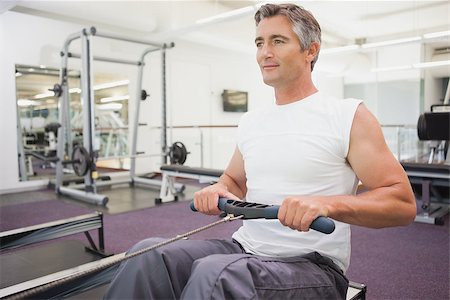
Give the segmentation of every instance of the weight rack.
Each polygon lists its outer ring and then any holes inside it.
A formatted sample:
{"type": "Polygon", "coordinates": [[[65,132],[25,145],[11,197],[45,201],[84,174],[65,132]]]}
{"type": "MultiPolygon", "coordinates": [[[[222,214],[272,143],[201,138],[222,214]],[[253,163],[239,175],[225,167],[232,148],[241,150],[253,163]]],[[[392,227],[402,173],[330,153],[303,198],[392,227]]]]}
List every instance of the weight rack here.
{"type": "MultiPolygon", "coordinates": [[[[135,160],[137,156],[136,143],[139,123],[138,121],[140,105],[140,100],[144,100],[148,96],[146,92],[142,90],[142,79],[145,56],[152,52],[161,51],[162,67],[162,119],[163,129],[161,133],[162,148],[161,159],[164,164],[167,160],[168,152],[166,126],[166,92],[165,69],[166,49],[174,47],[174,43],[167,44],[159,43],[100,32],[94,27],[90,27],[69,36],[64,43],[61,55],[60,85],[55,85],[53,90],[59,98],[60,104],[59,122],[62,126],[58,130],[58,138],[55,189],[57,193],[69,196],[75,199],[97,205],[105,206],[109,200],[107,196],[97,193],[96,179],[98,175],[96,169],[96,163],[98,155],[98,147],[95,143],[95,107],[92,83],[93,79],[92,64],[93,60],[136,65],[138,66],[138,81],[134,113],[135,120],[133,128],[133,140],[131,150],[130,178],[128,182],[132,184],[137,183],[156,188],[160,188],[161,184],[160,180],[141,178],[135,175],[135,160]],[[84,161],[89,161],[89,169],[84,176],[84,185],[83,190],[63,186],[63,162],[66,155],[73,157],[73,147],[71,134],[70,113],[70,99],[68,83],[68,60],[70,58],[81,58],[81,97],[83,101],[83,115],[84,119],[83,132],[83,146],[90,157],[84,161]],[[145,50],[137,62],[119,59],[93,56],[91,49],[92,40],[93,36],[152,46],[145,50]],[[68,52],[71,42],[81,38],[81,55],[68,52]]],[[[178,185],[176,190],[183,191],[184,185],[178,185]]]]}

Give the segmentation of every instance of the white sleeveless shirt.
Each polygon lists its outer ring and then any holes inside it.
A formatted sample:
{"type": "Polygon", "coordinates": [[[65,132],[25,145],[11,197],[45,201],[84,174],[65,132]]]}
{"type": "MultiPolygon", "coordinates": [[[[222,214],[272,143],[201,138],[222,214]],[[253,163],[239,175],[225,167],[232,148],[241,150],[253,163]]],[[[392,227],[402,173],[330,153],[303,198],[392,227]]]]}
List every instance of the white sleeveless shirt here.
{"type": "MultiPolygon", "coordinates": [[[[248,112],[241,119],[238,130],[238,147],[243,157],[247,181],[247,190],[246,201],[259,203],[280,205],[287,196],[304,195],[355,195],[358,179],[346,160],[349,148],[350,132],[355,112],[362,100],[350,99],[340,100],[318,92],[306,98],[286,105],[272,105],[266,108],[248,112]]],[[[239,242],[247,252],[264,256],[296,256],[315,251],[330,258],[344,271],[348,268],[350,257],[350,226],[337,221],[335,231],[328,235],[312,230],[308,232],[300,232],[284,226],[277,220],[260,220],[244,220],[243,225],[233,234],[233,238],[239,242]]]]}

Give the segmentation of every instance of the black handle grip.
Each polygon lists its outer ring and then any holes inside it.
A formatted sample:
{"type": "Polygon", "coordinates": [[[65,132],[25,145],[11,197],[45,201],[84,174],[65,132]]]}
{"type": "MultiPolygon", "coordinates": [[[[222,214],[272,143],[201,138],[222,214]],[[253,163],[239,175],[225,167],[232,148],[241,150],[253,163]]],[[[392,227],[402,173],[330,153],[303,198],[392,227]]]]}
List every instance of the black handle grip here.
{"type": "MultiPolygon", "coordinates": [[[[218,204],[219,210],[238,216],[244,215],[243,219],[255,219],[259,218],[272,219],[277,219],[279,207],[278,205],[267,205],[255,203],[237,201],[231,200],[224,198],[219,198],[218,204]]],[[[320,216],[311,223],[310,228],[323,233],[328,234],[332,233],[335,229],[335,224],[333,220],[326,217],[320,216]]],[[[189,204],[192,211],[197,211],[194,205],[193,201],[189,204]]]]}

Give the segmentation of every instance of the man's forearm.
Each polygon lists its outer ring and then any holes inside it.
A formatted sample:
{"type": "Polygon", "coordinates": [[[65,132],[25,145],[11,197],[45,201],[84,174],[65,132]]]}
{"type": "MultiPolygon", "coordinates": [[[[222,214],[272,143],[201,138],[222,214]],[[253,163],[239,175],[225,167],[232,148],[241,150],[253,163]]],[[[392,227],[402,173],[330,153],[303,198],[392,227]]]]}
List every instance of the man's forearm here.
{"type": "Polygon", "coordinates": [[[241,187],[233,178],[225,173],[219,178],[219,180],[217,184],[221,184],[222,185],[231,193],[238,197],[239,199],[243,199],[245,197],[246,191],[245,187],[241,187]]]}
{"type": "Polygon", "coordinates": [[[379,188],[359,194],[355,196],[341,196],[331,197],[327,204],[330,217],[336,220],[350,224],[373,228],[379,228],[395,226],[401,226],[410,224],[414,219],[416,212],[415,202],[410,201],[411,198],[403,193],[409,189],[403,189],[400,183],[397,185],[379,188]]]}

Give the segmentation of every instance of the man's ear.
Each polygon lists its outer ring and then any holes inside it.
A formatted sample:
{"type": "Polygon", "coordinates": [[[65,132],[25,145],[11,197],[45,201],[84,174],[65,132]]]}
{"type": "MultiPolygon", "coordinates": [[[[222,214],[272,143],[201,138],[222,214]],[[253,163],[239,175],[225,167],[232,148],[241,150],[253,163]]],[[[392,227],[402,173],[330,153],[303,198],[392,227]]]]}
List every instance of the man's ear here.
{"type": "Polygon", "coordinates": [[[314,60],[314,59],[317,55],[320,49],[320,44],[317,42],[313,42],[308,50],[308,53],[307,58],[308,62],[310,62],[314,60]]]}

